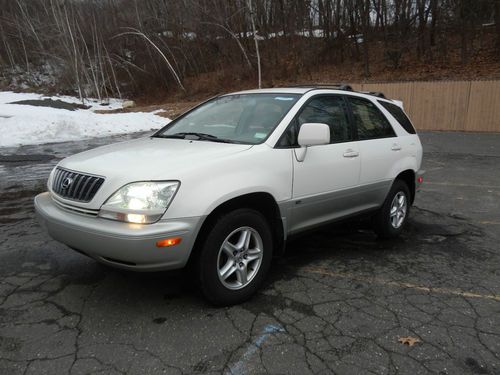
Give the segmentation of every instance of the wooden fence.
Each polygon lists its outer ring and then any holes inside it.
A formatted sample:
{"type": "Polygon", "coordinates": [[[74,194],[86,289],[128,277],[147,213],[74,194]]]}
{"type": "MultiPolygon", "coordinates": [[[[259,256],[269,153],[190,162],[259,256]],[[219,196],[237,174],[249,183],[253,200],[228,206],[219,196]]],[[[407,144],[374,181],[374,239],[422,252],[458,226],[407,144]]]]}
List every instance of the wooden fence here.
{"type": "Polygon", "coordinates": [[[433,81],[430,82],[367,83],[357,84],[352,85],[355,90],[366,91],[381,91],[389,98],[403,101],[405,109],[417,129],[422,130],[487,132],[500,132],[500,81],[433,81]]]}

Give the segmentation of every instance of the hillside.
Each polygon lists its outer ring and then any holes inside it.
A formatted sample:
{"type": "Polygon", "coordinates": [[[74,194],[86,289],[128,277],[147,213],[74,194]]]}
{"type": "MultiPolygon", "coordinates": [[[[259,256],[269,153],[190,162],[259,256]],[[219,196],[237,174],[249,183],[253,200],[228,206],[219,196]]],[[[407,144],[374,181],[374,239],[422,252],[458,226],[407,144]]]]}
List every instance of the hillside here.
{"type": "MultiPolygon", "coordinates": [[[[445,52],[438,46],[434,47],[425,59],[419,59],[414,51],[408,51],[402,56],[399,68],[394,68],[385,55],[382,41],[374,42],[370,51],[370,76],[365,76],[363,60],[352,57],[343,62],[324,62],[307,66],[301,66],[284,57],[278,65],[271,65],[263,58],[263,87],[274,87],[298,84],[325,83],[395,82],[402,81],[481,80],[492,80],[500,79],[500,58],[495,47],[495,34],[487,29],[473,47],[473,51],[467,62],[463,63],[458,38],[449,38],[445,52]]],[[[257,73],[251,74],[228,66],[228,68],[187,78],[185,82],[186,92],[179,90],[154,90],[134,96],[139,105],[152,105],[167,102],[179,102],[181,108],[186,106],[186,102],[196,102],[215,95],[231,91],[257,88],[257,73]]]]}
{"type": "Polygon", "coordinates": [[[259,0],[144,0],[139,3],[135,0],[94,1],[86,0],[60,2],[49,0],[0,0],[0,89],[38,91],[102,99],[132,97],[149,104],[167,100],[184,101],[199,100],[218,93],[257,86],[260,70],[263,86],[275,86],[289,83],[472,79],[500,79],[500,2],[493,0],[470,1],[426,0],[281,0],[277,1],[259,0]]]}

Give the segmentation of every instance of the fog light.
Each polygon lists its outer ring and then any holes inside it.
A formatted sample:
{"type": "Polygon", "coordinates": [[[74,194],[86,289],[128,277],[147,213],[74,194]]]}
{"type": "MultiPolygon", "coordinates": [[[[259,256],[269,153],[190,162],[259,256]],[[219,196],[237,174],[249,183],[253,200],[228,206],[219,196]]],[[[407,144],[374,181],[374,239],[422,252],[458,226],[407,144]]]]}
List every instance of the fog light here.
{"type": "Polygon", "coordinates": [[[182,237],[173,237],[175,238],[170,238],[157,241],[156,244],[157,247],[167,247],[174,246],[180,243],[182,239],[180,238],[182,237]]]}
{"type": "Polygon", "coordinates": [[[141,214],[127,214],[127,221],[131,223],[136,223],[141,224],[146,222],[146,216],[141,214]]]}

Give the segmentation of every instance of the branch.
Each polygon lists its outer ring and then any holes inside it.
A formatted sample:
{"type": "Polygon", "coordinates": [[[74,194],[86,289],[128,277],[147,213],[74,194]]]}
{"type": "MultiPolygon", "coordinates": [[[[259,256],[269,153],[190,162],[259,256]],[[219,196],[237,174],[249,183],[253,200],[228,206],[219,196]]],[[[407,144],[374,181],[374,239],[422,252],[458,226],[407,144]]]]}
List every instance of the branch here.
{"type": "Polygon", "coordinates": [[[157,45],[149,38],[143,33],[136,29],[130,28],[130,29],[135,31],[124,32],[116,35],[113,38],[122,36],[127,35],[134,35],[143,37],[143,38],[153,46],[162,57],[165,61],[168,67],[178,84],[184,92],[185,91],[186,91],[180,79],[180,78],[171,64],[165,55],[157,45]]]}

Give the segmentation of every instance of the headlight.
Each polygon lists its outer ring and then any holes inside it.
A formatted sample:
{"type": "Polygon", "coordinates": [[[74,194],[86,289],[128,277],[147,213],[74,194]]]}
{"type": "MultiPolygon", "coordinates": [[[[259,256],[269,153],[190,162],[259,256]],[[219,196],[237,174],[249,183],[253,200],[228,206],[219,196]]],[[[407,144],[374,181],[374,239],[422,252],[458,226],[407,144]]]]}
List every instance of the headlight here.
{"type": "Polygon", "coordinates": [[[98,216],[110,219],[135,223],[153,223],[160,219],[166,210],[178,189],[180,183],[176,181],[157,182],[151,181],[149,182],[136,182],[123,186],[108,199],[101,208],[98,216]]]}

